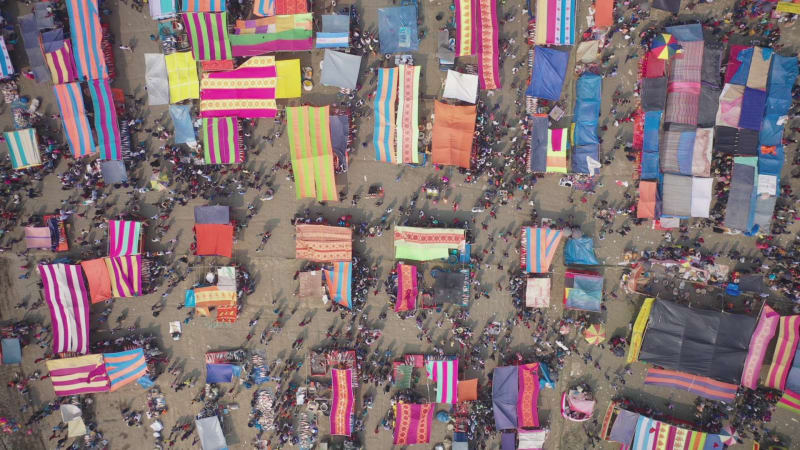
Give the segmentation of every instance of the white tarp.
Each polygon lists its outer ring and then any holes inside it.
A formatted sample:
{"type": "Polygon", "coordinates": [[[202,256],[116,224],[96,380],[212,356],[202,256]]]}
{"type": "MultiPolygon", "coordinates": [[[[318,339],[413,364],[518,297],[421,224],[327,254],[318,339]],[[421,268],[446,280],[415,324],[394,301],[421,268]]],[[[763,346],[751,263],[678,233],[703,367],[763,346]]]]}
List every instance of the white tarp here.
{"type": "Polygon", "coordinates": [[[325,50],[322,66],[321,84],[327,86],[332,86],[347,89],[355,89],[357,83],[361,62],[361,56],[344,53],[331,50],[325,50]]]}
{"type": "Polygon", "coordinates": [[[692,189],[691,212],[692,217],[708,218],[711,204],[712,196],[713,178],[706,178],[694,177],[692,180],[692,189]]]}
{"type": "Polygon", "coordinates": [[[203,450],[220,450],[227,449],[227,444],[219,420],[217,416],[213,416],[197,420],[195,422],[200,441],[201,446],[203,450]]]}
{"type": "Polygon", "coordinates": [[[478,86],[478,75],[460,73],[452,70],[448,70],[444,90],[443,97],[461,100],[470,103],[474,104],[476,101],[478,86]]]}
{"type": "Polygon", "coordinates": [[[169,87],[167,69],[164,55],[159,53],[144,53],[146,68],[145,79],[148,96],[148,105],[152,106],[169,104],[169,87]]]}

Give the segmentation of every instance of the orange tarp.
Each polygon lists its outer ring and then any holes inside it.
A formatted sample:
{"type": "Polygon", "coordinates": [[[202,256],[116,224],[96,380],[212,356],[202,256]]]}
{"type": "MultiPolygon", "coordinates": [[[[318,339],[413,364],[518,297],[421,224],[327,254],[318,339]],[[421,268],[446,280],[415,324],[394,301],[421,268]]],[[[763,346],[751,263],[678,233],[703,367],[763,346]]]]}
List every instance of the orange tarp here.
{"type": "Polygon", "coordinates": [[[459,380],[457,386],[457,397],[459,402],[468,401],[473,401],[478,399],[478,379],[471,379],[469,380],[459,380]]]}
{"type": "Polygon", "coordinates": [[[468,169],[470,168],[471,151],[473,142],[476,118],[476,106],[455,106],[436,101],[435,106],[435,111],[432,145],[432,162],[435,164],[452,165],[468,169]]]}
{"type": "Polygon", "coordinates": [[[112,298],[112,293],[111,282],[108,269],[103,258],[94,259],[85,261],[80,263],[87,279],[92,304],[104,301],[112,298]]]}
{"type": "Polygon", "coordinates": [[[233,241],[233,226],[229,224],[196,224],[194,228],[197,242],[197,246],[196,255],[209,256],[215,255],[220,256],[232,257],[233,241]]]}
{"type": "Polygon", "coordinates": [[[637,217],[640,218],[651,219],[655,218],[656,193],[657,189],[657,183],[654,181],[641,181],[639,185],[639,197],[637,209],[637,217]]]}
{"type": "Polygon", "coordinates": [[[596,27],[608,27],[612,26],[614,21],[613,18],[614,0],[596,0],[595,5],[595,14],[594,18],[596,27]]]}

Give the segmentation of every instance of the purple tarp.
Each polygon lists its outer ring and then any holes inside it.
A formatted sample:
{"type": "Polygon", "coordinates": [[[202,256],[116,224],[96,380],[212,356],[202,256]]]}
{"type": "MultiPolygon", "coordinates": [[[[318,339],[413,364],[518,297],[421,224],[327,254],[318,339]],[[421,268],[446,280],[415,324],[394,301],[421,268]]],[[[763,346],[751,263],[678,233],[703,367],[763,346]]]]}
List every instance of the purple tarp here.
{"type": "Polygon", "coordinates": [[[492,400],[496,430],[512,429],[517,427],[517,409],[518,387],[518,368],[514,366],[495,367],[493,374],[492,400]]]}
{"type": "Polygon", "coordinates": [[[758,131],[761,127],[766,101],[766,92],[756,89],[746,87],[742,101],[741,114],[739,123],[739,127],[758,131]]]}

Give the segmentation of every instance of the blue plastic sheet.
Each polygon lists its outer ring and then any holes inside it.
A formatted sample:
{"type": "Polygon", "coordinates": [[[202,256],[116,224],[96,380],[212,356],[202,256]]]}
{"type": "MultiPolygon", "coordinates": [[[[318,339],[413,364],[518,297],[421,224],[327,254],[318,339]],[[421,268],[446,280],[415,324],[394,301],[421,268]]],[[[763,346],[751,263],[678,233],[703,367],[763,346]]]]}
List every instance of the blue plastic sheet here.
{"type": "Polygon", "coordinates": [[[531,83],[526,92],[527,96],[557,101],[560,99],[569,59],[569,52],[543,47],[534,47],[534,65],[531,79],[531,83]]]}
{"type": "Polygon", "coordinates": [[[777,145],[775,148],[775,154],[769,153],[759,152],[758,161],[758,173],[766,175],[780,176],[781,171],[784,160],[784,149],[782,145],[777,145]]]}
{"type": "Polygon", "coordinates": [[[747,79],[749,75],[749,71],[754,51],[753,46],[740,51],[737,56],[737,59],[741,64],[729,82],[732,84],[746,85],[747,79]]]}
{"type": "Polygon", "coordinates": [[[187,307],[195,307],[196,305],[196,297],[195,293],[193,289],[187,289],[185,293],[185,297],[184,306],[187,307]]]}
{"type": "Polygon", "coordinates": [[[241,372],[241,367],[231,364],[206,364],[207,372],[206,383],[228,383],[232,381],[234,376],[238,376],[241,372]]]}
{"type": "Polygon", "coordinates": [[[576,173],[589,174],[591,173],[589,166],[589,162],[588,157],[598,162],[599,158],[599,144],[587,144],[574,147],[572,158],[572,171],[576,173]]]}
{"type": "Polygon", "coordinates": [[[597,129],[600,110],[602,91],[602,77],[596,74],[588,73],[581,76],[576,83],[575,125],[574,142],[575,146],[581,146],[589,144],[599,144],[599,139],[597,129]]]}
{"type": "Polygon", "coordinates": [[[191,142],[196,142],[196,137],[191,116],[191,105],[170,105],[169,111],[172,118],[175,132],[174,139],[176,144],[183,144],[191,142]]]}
{"type": "Polygon", "coordinates": [[[703,41],[703,33],[701,24],[695,23],[696,24],[691,24],[672,26],[666,27],[666,31],[674,36],[679,41],[689,42],[696,41],[703,41]]]}
{"type": "Polygon", "coordinates": [[[20,364],[22,360],[20,343],[17,338],[3,338],[2,341],[2,364],[20,364]]]}
{"type": "Polygon", "coordinates": [[[760,130],[765,108],[766,100],[766,92],[756,89],[746,87],[742,101],[741,114],[739,123],[739,127],[757,131],[760,130]]]}
{"type": "Polygon", "coordinates": [[[680,134],[678,148],[678,161],[680,173],[686,175],[692,175],[692,165],[696,132],[697,131],[685,131],[680,134]]]}
{"type": "Polygon", "coordinates": [[[641,169],[641,179],[654,179],[658,177],[659,173],[659,157],[660,125],[663,111],[650,111],[645,113],[644,120],[643,147],[641,169]]]}
{"type": "Polygon", "coordinates": [[[402,6],[398,7],[382,8],[378,9],[379,33],[381,52],[385,54],[392,53],[413,52],[418,50],[419,42],[417,23],[417,6],[402,6]]]}
{"type": "Polygon", "coordinates": [[[595,255],[593,239],[589,237],[582,237],[580,238],[573,238],[568,240],[565,245],[564,252],[565,265],[599,265],[599,261],[597,260],[595,255]]]}
{"type": "Polygon", "coordinates": [[[565,308],[597,312],[601,312],[603,281],[602,277],[579,274],[574,274],[571,287],[566,295],[565,308]]]}

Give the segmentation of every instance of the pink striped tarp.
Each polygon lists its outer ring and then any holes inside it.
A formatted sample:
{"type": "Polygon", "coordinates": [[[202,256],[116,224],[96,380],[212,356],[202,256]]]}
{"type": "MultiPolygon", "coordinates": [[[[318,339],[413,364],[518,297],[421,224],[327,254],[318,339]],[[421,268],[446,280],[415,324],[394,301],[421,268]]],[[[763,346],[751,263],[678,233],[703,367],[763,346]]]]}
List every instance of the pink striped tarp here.
{"type": "Polygon", "coordinates": [[[331,369],[332,377],[332,402],[330,418],[330,429],[331,435],[339,435],[350,436],[352,432],[352,427],[354,404],[353,381],[352,377],[353,373],[352,369],[331,369]]]}
{"type": "Polygon", "coordinates": [[[141,255],[130,255],[124,256],[104,258],[108,269],[111,286],[114,297],[127,297],[140,296],[142,293],[142,262],[141,255]]]}
{"type": "Polygon", "coordinates": [[[65,396],[108,391],[110,387],[110,381],[107,373],[102,354],[93,354],[76,357],[50,360],[46,363],[56,396],[65,396]]]}
{"type": "Polygon", "coordinates": [[[501,88],[499,68],[498,29],[496,2],[495,0],[476,0],[477,4],[476,11],[478,28],[477,39],[478,49],[479,79],[481,89],[493,90],[501,88]]]}
{"type": "Polygon", "coordinates": [[[89,324],[89,309],[88,294],[84,281],[82,269],[79,265],[52,264],[48,265],[39,265],[38,269],[42,278],[44,294],[50,310],[53,333],[53,353],[73,352],[84,354],[88,352],[89,324]]]}
{"type": "Polygon", "coordinates": [[[243,118],[274,117],[277,113],[277,105],[275,100],[277,84],[277,72],[274,56],[257,56],[249,59],[234,70],[209,73],[204,74],[200,86],[200,116],[204,118],[213,117],[239,117],[243,118]]]}
{"type": "Polygon", "coordinates": [[[747,357],[745,361],[740,385],[752,389],[756,389],[758,385],[762,364],[770,342],[774,336],[777,328],[780,315],[767,305],[764,305],[758,324],[751,338],[747,357]]]}
{"type": "Polygon", "coordinates": [[[109,231],[108,248],[109,256],[114,257],[130,255],[138,255],[140,252],[140,240],[142,232],[142,222],[121,220],[108,220],[109,231]]]}
{"type": "Polygon", "coordinates": [[[787,376],[791,367],[792,362],[800,337],[800,315],[780,317],[779,323],[780,327],[779,336],[776,345],[771,366],[770,366],[765,385],[767,387],[780,390],[784,389],[787,376]]]}
{"type": "Polygon", "coordinates": [[[60,84],[75,81],[77,77],[73,56],[71,41],[68,39],[62,41],[62,46],[55,50],[43,53],[52,77],[53,84],[60,84]]]}

